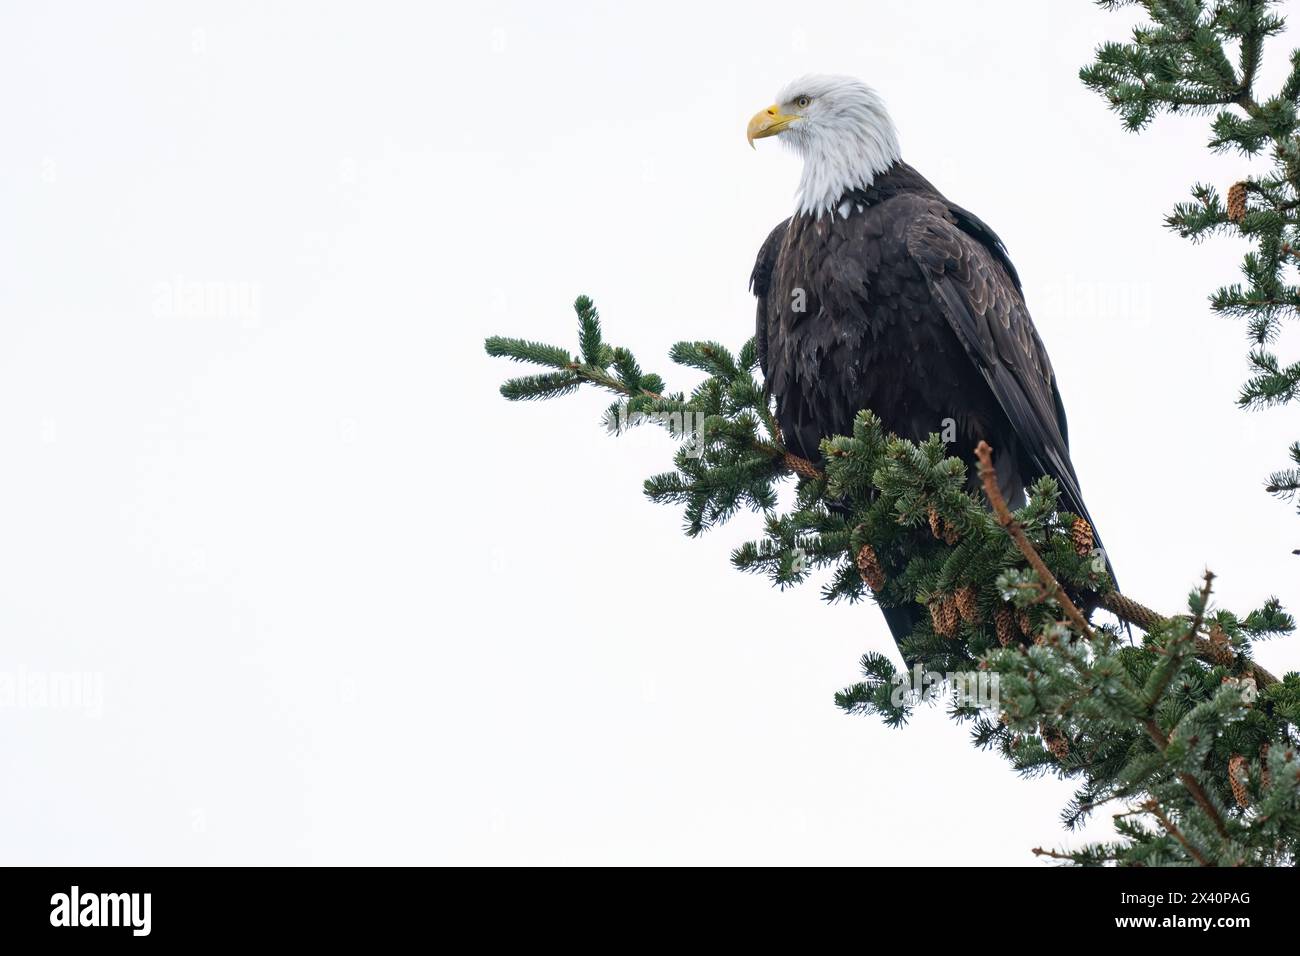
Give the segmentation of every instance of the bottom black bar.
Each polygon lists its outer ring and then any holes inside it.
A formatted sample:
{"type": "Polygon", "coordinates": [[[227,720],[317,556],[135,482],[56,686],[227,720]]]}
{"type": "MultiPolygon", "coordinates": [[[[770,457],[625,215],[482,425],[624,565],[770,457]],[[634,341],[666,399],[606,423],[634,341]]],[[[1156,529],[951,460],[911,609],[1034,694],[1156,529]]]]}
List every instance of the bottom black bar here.
{"type": "Polygon", "coordinates": [[[258,941],[398,942],[418,933],[476,932],[483,943],[513,936],[529,941],[618,939],[607,934],[633,931],[638,942],[729,941],[784,932],[833,936],[864,929],[923,930],[927,939],[994,940],[1005,932],[1067,934],[1070,942],[1097,937],[1178,939],[1192,933],[1229,942],[1240,933],[1289,931],[1296,911],[1294,870],[1094,869],[1035,867],[1016,869],[869,869],[852,872],[671,870],[592,872],[580,869],[559,872],[422,869],[242,868],[44,868],[3,870],[0,915],[7,943],[71,941],[81,944],[152,940],[210,943],[258,941]]]}

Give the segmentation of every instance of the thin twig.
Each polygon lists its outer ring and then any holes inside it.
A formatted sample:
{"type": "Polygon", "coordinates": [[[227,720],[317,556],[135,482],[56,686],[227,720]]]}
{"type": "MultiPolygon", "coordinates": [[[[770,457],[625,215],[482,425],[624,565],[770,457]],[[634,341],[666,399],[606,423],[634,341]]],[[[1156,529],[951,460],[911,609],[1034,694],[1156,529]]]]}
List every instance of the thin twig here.
{"type": "Polygon", "coordinates": [[[1037,856],[1044,856],[1057,859],[1074,861],[1074,856],[1067,854],[1063,854],[1056,851],[1046,850],[1040,847],[1034,847],[1031,852],[1037,856]]]}
{"type": "MultiPolygon", "coordinates": [[[[1031,851],[1034,855],[1039,856],[1062,860],[1068,860],[1074,862],[1076,859],[1074,855],[1051,850],[1047,850],[1041,847],[1034,847],[1031,851]]],[[[1093,855],[1094,859],[1117,861],[1121,858],[1114,855],[1097,853],[1093,855]]]]}
{"type": "Polygon", "coordinates": [[[992,448],[982,439],[975,451],[980,466],[979,470],[986,495],[998,521],[1007,531],[1052,597],[1056,599],[1078,631],[1090,640],[1094,635],[1088,621],[1066,593],[1029,540],[1022,527],[1011,512],[997,483],[997,474],[992,462],[992,448]]]}
{"type": "Polygon", "coordinates": [[[1201,866],[1212,866],[1209,862],[1186,838],[1179,829],[1161,810],[1155,801],[1151,800],[1144,805],[1144,809],[1153,814],[1161,824],[1184,848],[1201,866]]]}

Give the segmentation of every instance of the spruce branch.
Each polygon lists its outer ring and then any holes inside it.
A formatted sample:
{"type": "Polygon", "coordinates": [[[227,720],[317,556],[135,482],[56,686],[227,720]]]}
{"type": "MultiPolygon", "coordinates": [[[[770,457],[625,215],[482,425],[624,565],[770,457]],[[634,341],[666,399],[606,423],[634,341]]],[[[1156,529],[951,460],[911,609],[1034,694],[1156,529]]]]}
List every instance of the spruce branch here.
{"type": "MultiPolygon", "coordinates": [[[[1232,185],[1225,205],[1212,185],[1198,184],[1192,188],[1193,202],[1177,204],[1165,225],[1194,242],[1216,233],[1241,236],[1254,246],[1242,261],[1243,282],[1223,286],[1210,296],[1210,308],[1221,316],[1246,319],[1250,372],[1238,396],[1238,406],[1248,410],[1284,405],[1300,400],[1300,361],[1286,362],[1268,347],[1279,338],[1283,325],[1300,317],[1300,290],[1294,281],[1300,232],[1300,49],[1290,53],[1291,72],[1278,92],[1268,96],[1255,89],[1266,41],[1283,31],[1286,21],[1274,12],[1279,0],[1140,0],[1150,20],[1135,27],[1130,44],[1108,43],[1098,48],[1095,61],[1079,72],[1083,83],[1103,96],[1130,131],[1142,130],[1161,112],[1217,113],[1211,124],[1210,148],[1215,151],[1233,150],[1250,157],[1270,148],[1274,167],[1265,174],[1245,178],[1232,185]]],[[[1269,491],[1289,500],[1300,483],[1300,471],[1287,470],[1270,475],[1269,491]]],[[[1099,0],[1101,7],[1111,10],[1130,5],[1135,0],[1099,0]]]]}
{"type": "MultiPolygon", "coordinates": [[[[752,341],[734,353],[715,343],[680,343],[672,353],[678,364],[706,374],[690,393],[670,392],[660,377],[644,370],[629,350],[606,345],[593,305],[578,299],[579,353],[522,340],[488,340],[490,353],[544,365],[541,385],[533,376],[507,383],[506,397],[553,397],[576,383],[616,394],[615,417],[631,412],[661,416],[672,435],[682,441],[672,470],[646,480],[651,500],[683,506],[689,535],[730,519],[745,504],[762,515],[764,535],[734,551],[731,562],[740,570],[765,574],[779,589],[802,583],[818,570],[829,576],[821,591],[826,601],[872,599],[884,607],[917,608],[917,624],[899,644],[904,661],[930,671],[982,673],[1000,682],[996,715],[976,700],[951,706],[953,720],[972,720],[975,745],[1000,751],[1019,773],[1077,778],[1081,785],[1062,817],[1070,827],[1110,801],[1140,806],[1153,800],[1187,845],[1164,827],[1148,831],[1126,816],[1116,820],[1117,841],[1061,855],[1076,865],[1197,863],[1284,862],[1294,858],[1300,806],[1289,776],[1277,771],[1266,787],[1259,767],[1242,771],[1239,758],[1270,741],[1286,744],[1269,766],[1284,766],[1300,719],[1300,674],[1277,680],[1249,660],[1250,642],[1290,632],[1295,624],[1274,599],[1243,617],[1212,608],[1204,585],[1190,596],[1188,615],[1165,616],[1118,592],[1091,556],[1091,529],[1058,507],[1059,490],[1050,478],[1030,485],[1026,505],[1013,512],[1002,497],[987,446],[976,454],[978,484],[968,486],[965,463],[952,457],[938,434],[918,443],[889,435],[870,411],[859,413],[849,434],[825,438],[817,464],[787,452],[768,397],[755,379],[752,341]],[[1112,627],[1090,623],[1084,608],[1104,607],[1147,632],[1141,646],[1126,645],[1112,627]],[[1245,816],[1238,794],[1247,771],[1264,787],[1252,813],[1273,821],[1297,821],[1295,831],[1245,816]],[[776,483],[796,479],[794,503],[779,508],[776,483]],[[692,414],[698,433],[690,437],[671,417],[692,414]],[[568,376],[554,386],[544,376],[568,376]]],[[[861,661],[862,679],[834,697],[847,713],[877,715],[890,726],[902,726],[925,696],[895,697],[901,675],[883,654],[867,654],[861,661]]]]}
{"type": "MultiPolygon", "coordinates": [[[[579,319],[580,359],[561,347],[515,338],[493,336],[484,341],[487,355],[558,368],[560,372],[514,378],[502,383],[501,395],[511,401],[551,398],[571,393],[583,384],[591,384],[628,399],[643,400],[634,411],[646,412],[700,411],[680,396],[662,395],[663,383],[659,376],[644,374],[631,351],[605,345],[598,313],[590,297],[579,296],[573,305],[579,319]]],[[[678,342],[670,352],[670,358],[678,364],[703,370],[735,387],[753,370],[756,360],[752,340],[740,351],[740,364],[725,347],[713,342],[678,342]]],[[[776,468],[815,481],[823,476],[812,462],[785,449],[765,400],[760,409],[770,436],[767,440],[754,436],[747,444],[748,449],[770,459],[776,468]]],[[[617,417],[621,410],[615,405],[606,418],[617,417]]],[[[756,401],[759,391],[755,385],[749,390],[756,401]]]]}

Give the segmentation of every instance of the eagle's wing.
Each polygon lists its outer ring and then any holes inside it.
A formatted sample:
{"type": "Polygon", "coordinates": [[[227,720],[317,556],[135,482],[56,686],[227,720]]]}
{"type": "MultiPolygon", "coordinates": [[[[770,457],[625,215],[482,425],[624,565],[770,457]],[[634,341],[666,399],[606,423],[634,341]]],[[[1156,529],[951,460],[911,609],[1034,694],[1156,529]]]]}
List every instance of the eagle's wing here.
{"type": "Polygon", "coordinates": [[[956,334],[972,362],[979,369],[1020,440],[1023,451],[1039,474],[1052,476],[1062,488],[1062,505],[1091,523],[1069,455],[1065,415],[1048,355],[1033,325],[1013,273],[1003,265],[1000,245],[990,231],[989,245],[940,214],[918,216],[908,229],[906,247],[925,276],[934,302],[956,334]]]}
{"type": "Polygon", "coordinates": [[[768,367],[768,336],[769,310],[767,297],[770,287],[772,275],[790,220],[787,218],[775,227],[764,242],[758,254],[750,279],[750,289],[757,298],[756,317],[756,344],[759,364],[766,381],[769,374],[768,367]]]}

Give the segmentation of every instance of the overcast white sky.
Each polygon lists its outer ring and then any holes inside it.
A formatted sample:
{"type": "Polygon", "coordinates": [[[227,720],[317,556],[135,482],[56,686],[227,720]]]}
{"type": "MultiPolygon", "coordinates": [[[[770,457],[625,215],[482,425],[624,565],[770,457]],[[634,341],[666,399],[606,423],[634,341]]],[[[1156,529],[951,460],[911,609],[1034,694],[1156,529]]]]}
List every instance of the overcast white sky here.
{"type": "MultiPolygon", "coordinates": [[[[1300,521],[1259,489],[1299,431],[1293,410],[1245,415],[1232,407],[1247,352],[1241,329],[1208,313],[1206,294],[1235,275],[1242,246],[1221,240],[1196,248],[1164,231],[1161,218],[1197,179],[1230,185],[1244,164],[1206,151],[1203,120],[1166,119],[1134,138],[1075,77],[1097,43],[1124,35],[1128,21],[1081,0],[877,0],[869,3],[591,4],[52,3],[7,9],[0,27],[0,251],[7,266],[0,288],[0,673],[24,683],[87,673],[82,706],[14,702],[0,709],[0,856],[13,863],[740,862],[1034,865],[1030,847],[1078,842],[1058,825],[1068,784],[1021,780],[934,709],[902,731],[840,715],[831,702],[867,649],[895,653],[876,609],[823,606],[814,586],[783,594],[728,567],[729,550],[760,527],[753,515],[700,541],[683,537],[678,514],[642,498],[641,479],[666,467],[673,446],[651,431],[614,441],[596,427],[606,401],[593,394],[542,405],[508,406],[495,390],[511,367],[483,356],[482,337],[498,332],[572,344],[574,295],[594,295],[611,337],[683,388],[664,355],[678,338],[744,342],[754,326],[746,280],[759,243],[792,206],[797,161],[771,142],[747,149],[744,124],[786,80],[807,71],[856,73],[880,89],[893,110],[907,159],[1006,239],[1062,385],[1082,485],[1127,593],[1173,612],[1209,562],[1228,606],[1246,611],[1276,592],[1295,609],[1300,521]]],[[[1268,667],[1295,667],[1295,642],[1262,648],[1268,667]]],[[[1278,76],[1289,42],[1270,52],[1265,78],[1278,76]]]]}

